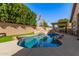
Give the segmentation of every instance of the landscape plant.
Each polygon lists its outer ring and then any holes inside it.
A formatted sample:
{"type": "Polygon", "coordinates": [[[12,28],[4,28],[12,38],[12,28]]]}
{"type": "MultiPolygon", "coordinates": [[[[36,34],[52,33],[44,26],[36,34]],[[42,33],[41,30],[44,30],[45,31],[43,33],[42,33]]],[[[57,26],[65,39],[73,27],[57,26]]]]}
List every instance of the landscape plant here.
{"type": "Polygon", "coordinates": [[[5,22],[10,23],[22,24],[27,25],[36,26],[36,14],[29,8],[27,8],[29,7],[21,3],[0,3],[0,22],[4,22],[5,24],[5,22]]]}

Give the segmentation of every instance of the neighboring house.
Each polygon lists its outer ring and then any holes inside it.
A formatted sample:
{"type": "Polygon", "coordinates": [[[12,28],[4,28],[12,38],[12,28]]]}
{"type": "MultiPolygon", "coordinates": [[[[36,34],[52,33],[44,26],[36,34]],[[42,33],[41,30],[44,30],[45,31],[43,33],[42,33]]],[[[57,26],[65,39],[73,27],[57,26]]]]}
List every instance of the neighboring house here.
{"type": "Polygon", "coordinates": [[[73,33],[77,33],[75,34],[79,35],[79,3],[74,3],[73,5],[71,17],[70,22],[72,23],[72,27],[73,33]]]}

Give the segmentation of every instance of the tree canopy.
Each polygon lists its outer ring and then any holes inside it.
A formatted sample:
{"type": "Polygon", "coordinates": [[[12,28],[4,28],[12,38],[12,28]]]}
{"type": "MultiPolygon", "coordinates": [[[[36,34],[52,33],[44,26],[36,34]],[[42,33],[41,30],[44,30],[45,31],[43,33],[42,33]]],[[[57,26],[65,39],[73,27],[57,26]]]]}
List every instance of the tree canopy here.
{"type": "Polygon", "coordinates": [[[44,27],[48,27],[48,25],[46,21],[44,19],[43,21],[44,27]]]}
{"type": "Polygon", "coordinates": [[[68,25],[69,20],[65,18],[64,19],[60,19],[57,24],[59,27],[66,27],[67,23],[68,25]]]}
{"type": "Polygon", "coordinates": [[[0,22],[4,22],[13,23],[19,24],[30,25],[36,25],[36,14],[32,11],[25,5],[21,3],[0,3],[0,22]]]}

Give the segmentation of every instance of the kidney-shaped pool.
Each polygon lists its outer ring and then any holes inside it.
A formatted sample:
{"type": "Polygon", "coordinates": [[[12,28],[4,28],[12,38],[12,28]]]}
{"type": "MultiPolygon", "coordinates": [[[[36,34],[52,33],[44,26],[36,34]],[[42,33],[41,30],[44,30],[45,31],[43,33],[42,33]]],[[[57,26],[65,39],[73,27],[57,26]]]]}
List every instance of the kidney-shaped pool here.
{"type": "Polygon", "coordinates": [[[58,37],[63,37],[63,36],[55,33],[53,34],[46,34],[48,35],[43,34],[39,34],[34,36],[24,37],[20,38],[20,39],[17,44],[22,47],[27,48],[32,48],[45,47],[45,48],[50,47],[58,47],[62,45],[62,42],[58,40],[60,38],[58,37]]]}

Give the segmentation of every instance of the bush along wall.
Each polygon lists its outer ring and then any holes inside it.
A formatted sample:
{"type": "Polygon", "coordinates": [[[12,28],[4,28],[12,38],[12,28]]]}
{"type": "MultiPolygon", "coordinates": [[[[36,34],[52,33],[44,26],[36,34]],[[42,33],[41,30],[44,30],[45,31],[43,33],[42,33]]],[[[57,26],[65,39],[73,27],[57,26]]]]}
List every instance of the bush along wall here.
{"type": "Polygon", "coordinates": [[[5,24],[5,22],[10,23],[22,24],[26,25],[30,25],[35,26],[36,24],[36,14],[32,11],[30,10],[32,9],[30,9],[25,5],[21,3],[0,3],[0,22],[4,22],[5,24]]]}

